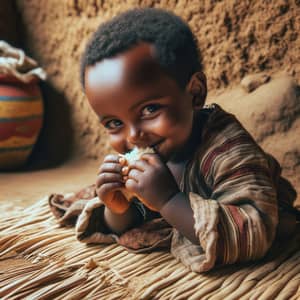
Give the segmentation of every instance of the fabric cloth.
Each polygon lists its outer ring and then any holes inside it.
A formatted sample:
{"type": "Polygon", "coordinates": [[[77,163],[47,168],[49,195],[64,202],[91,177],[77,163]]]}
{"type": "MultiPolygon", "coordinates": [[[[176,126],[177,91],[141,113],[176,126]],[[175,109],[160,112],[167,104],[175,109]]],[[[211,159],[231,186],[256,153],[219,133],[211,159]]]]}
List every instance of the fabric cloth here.
{"type": "Polygon", "coordinates": [[[159,214],[149,216],[143,224],[137,228],[132,229],[119,236],[112,234],[105,226],[103,221],[104,203],[97,197],[93,186],[76,194],[65,197],[61,195],[50,195],[49,202],[52,210],[62,224],[74,223],[77,216],[76,229],[77,238],[82,242],[89,243],[119,243],[131,251],[140,252],[164,248],[169,249],[174,256],[193,271],[200,272],[208,271],[216,265],[222,265],[259,259],[264,256],[273,243],[277,230],[280,212],[284,211],[286,216],[291,217],[285,212],[293,210],[292,204],[297,194],[285,179],[280,176],[281,169],[276,160],[262,150],[234,116],[224,111],[218,105],[214,104],[204,108],[202,112],[206,120],[199,135],[201,142],[191,159],[186,165],[180,187],[181,191],[188,196],[194,215],[195,224],[194,228],[199,241],[199,245],[193,244],[179,232],[162,219],[159,214]]]}
{"type": "Polygon", "coordinates": [[[25,55],[24,51],[20,49],[13,47],[6,42],[0,39],[0,74],[12,76],[12,77],[17,79],[22,82],[26,83],[30,83],[39,79],[44,80],[46,79],[46,74],[44,70],[38,66],[37,62],[31,58],[25,55]]]}

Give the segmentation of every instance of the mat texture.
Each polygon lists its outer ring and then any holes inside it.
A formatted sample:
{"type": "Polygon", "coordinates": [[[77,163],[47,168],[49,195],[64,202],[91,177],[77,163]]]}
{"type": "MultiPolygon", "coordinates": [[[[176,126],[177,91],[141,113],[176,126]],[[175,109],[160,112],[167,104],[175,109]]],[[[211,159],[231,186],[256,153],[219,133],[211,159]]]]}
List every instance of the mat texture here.
{"type": "Polygon", "coordinates": [[[0,299],[126,299],[202,299],[256,299],[300,299],[300,230],[299,225],[295,236],[284,243],[276,243],[273,248],[263,260],[253,263],[216,269],[206,274],[197,274],[190,271],[172,257],[169,253],[157,252],[146,254],[135,254],[129,253],[119,245],[86,245],[78,242],[75,238],[73,228],[60,228],[49,210],[47,198],[43,198],[34,205],[24,210],[15,212],[0,218],[0,299]]]}

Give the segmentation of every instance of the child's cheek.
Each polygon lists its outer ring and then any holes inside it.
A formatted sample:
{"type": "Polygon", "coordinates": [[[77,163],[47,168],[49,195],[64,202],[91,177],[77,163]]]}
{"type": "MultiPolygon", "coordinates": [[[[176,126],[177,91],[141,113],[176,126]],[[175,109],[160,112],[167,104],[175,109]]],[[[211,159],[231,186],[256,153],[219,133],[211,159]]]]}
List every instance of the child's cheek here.
{"type": "Polygon", "coordinates": [[[125,153],[127,151],[126,147],[126,143],[121,136],[120,136],[116,134],[112,134],[110,135],[109,136],[109,141],[110,145],[113,149],[119,153],[125,153]]]}
{"type": "Polygon", "coordinates": [[[176,123],[176,118],[168,116],[168,114],[164,113],[159,116],[151,121],[152,122],[147,122],[147,127],[144,129],[146,130],[153,133],[158,134],[156,135],[166,136],[169,131],[173,129],[172,128],[176,123]]]}

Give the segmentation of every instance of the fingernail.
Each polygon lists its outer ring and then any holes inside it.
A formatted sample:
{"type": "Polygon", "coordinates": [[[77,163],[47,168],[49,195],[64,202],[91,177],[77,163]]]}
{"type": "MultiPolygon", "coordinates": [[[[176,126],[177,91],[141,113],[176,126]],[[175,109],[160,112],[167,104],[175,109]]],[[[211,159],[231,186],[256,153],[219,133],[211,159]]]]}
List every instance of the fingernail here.
{"type": "Polygon", "coordinates": [[[120,157],[119,159],[119,163],[122,165],[124,165],[126,163],[126,159],[124,157],[120,157]]]}
{"type": "Polygon", "coordinates": [[[127,175],[128,169],[128,167],[123,167],[122,170],[122,174],[127,175]]]}

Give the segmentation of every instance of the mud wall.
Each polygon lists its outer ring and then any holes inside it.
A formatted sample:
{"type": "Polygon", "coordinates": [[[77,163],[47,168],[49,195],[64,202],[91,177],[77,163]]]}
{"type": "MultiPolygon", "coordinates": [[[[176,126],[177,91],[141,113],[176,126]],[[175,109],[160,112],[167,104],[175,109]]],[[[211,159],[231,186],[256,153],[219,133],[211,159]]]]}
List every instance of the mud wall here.
{"type": "Polygon", "coordinates": [[[91,111],[81,90],[79,79],[79,59],[89,36],[97,27],[100,23],[129,8],[144,6],[160,7],[169,9],[181,16],[188,22],[196,35],[203,53],[205,69],[211,94],[237,83],[247,74],[262,71],[269,73],[284,71],[299,79],[300,75],[299,55],[300,51],[299,35],[300,29],[300,0],[249,1],[239,0],[234,1],[210,0],[163,0],[159,1],[151,0],[131,0],[127,1],[111,0],[16,0],[18,13],[21,17],[20,26],[23,40],[28,53],[38,60],[48,73],[48,83],[51,87],[52,94],[47,103],[48,111],[46,135],[44,134],[44,142],[56,149],[58,156],[60,150],[71,143],[67,136],[72,135],[72,143],[73,154],[100,159],[109,148],[104,134],[98,123],[97,119],[91,111]]]}

